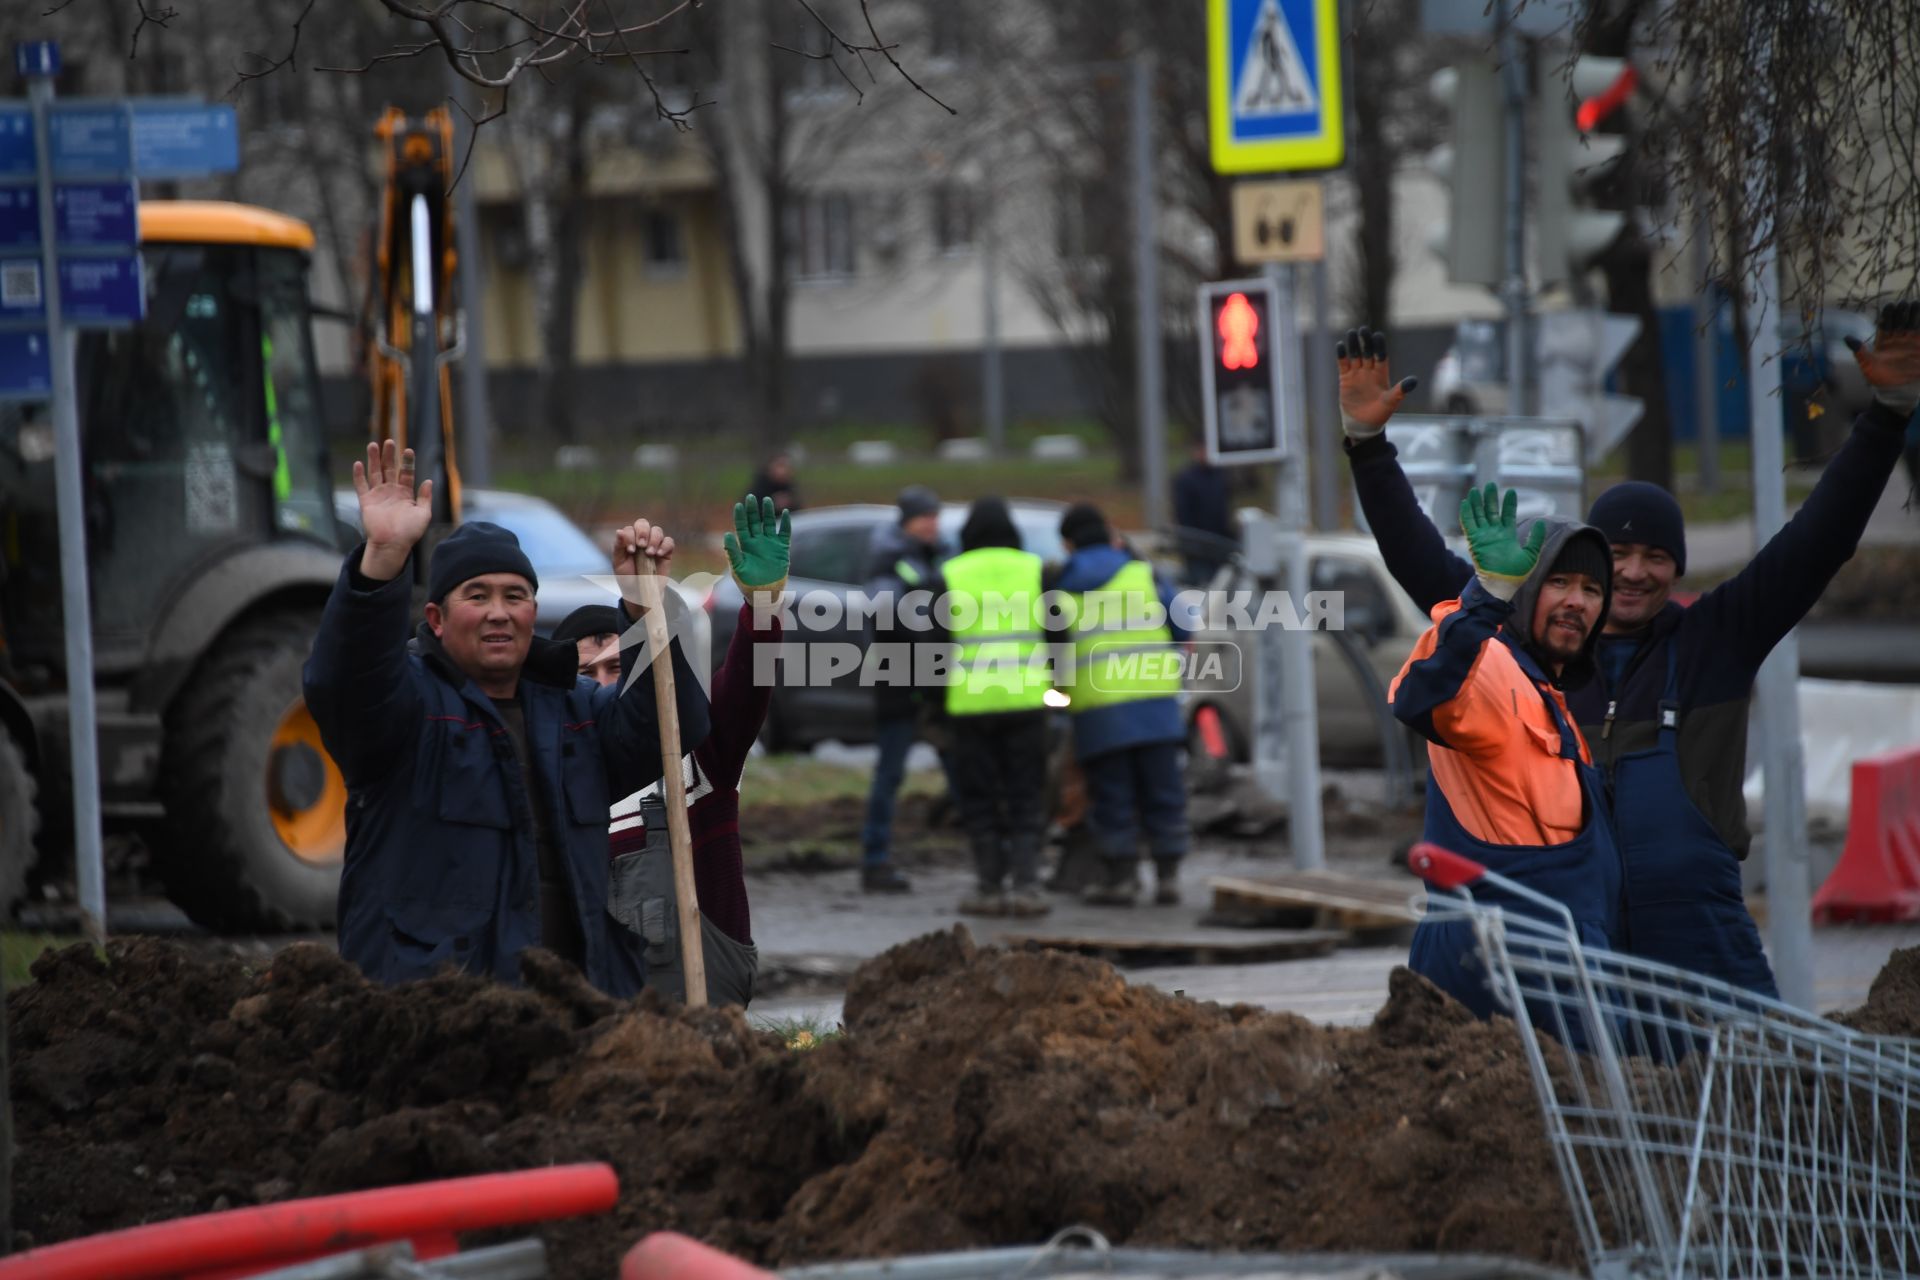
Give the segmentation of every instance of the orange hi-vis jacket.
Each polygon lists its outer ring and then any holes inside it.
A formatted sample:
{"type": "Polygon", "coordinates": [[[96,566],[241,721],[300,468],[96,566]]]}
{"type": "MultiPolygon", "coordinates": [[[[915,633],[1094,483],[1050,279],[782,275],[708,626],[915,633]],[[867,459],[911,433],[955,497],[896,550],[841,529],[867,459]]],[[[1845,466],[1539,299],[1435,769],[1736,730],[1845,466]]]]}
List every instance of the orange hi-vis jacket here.
{"type": "MultiPolygon", "coordinates": [[[[1563,739],[1543,698],[1550,698],[1571,728],[1573,722],[1561,694],[1499,629],[1513,608],[1472,583],[1460,599],[1440,602],[1431,612],[1435,624],[1422,635],[1388,691],[1396,716],[1428,737],[1430,770],[1459,823],[1473,836],[1490,844],[1538,846],[1563,844],[1577,837],[1583,829],[1583,794],[1577,765],[1561,755],[1563,739]]],[[[1586,742],[1579,738],[1581,761],[1592,762],[1586,742]]]]}

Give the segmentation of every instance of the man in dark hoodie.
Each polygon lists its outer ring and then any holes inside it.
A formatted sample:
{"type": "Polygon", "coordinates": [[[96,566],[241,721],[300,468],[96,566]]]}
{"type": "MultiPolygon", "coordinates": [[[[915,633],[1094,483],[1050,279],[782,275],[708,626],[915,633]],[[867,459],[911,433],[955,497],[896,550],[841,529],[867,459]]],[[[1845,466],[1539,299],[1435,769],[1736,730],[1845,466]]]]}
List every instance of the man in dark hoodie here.
{"type": "Polygon", "coordinates": [[[1051,910],[1039,883],[1039,856],[1045,828],[1044,798],[1047,755],[1046,696],[1052,684],[1041,627],[1042,560],[1025,549],[1005,501],[996,496],[976,500],[961,531],[961,553],[946,562],[932,588],[936,629],[957,647],[956,666],[944,690],[945,710],[951,722],[955,802],[973,849],[978,887],[959,906],[964,914],[1034,916],[1051,910]]]}
{"type": "MultiPolygon", "coordinates": [[[[608,913],[607,816],[611,797],[627,795],[663,773],[652,681],[633,679],[638,648],[623,652],[623,684],[601,689],[579,678],[577,647],[535,635],[537,576],[513,533],[483,521],[463,525],[437,547],[431,559],[425,621],[408,644],[412,552],[432,519],[431,480],[415,488],[413,453],[374,443],[353,471],[366,541],[350,552],[326,606],[303,677],[304,697],[349,788],[348,839],[339,896],[339,950],[372,979],[392,983],[427,977],[446,966],[517,983],[522,950],[541,945],[576,962],[593,984],[614,997],[638,994],[644,976],[643,941],[608,913]]],[[[674,548],[664,531],[642,519],[617,531],[611,569],[622,577],[664,570],[674,548]]],[[[682,742],[692,748],[708,737],[708,703],[676,640],[671,646],[682,742]]]]}
{"type": "MultiPolygon", "coordinates": [[[[1910,303],[1884,308],[1872,346],[1849,343],[1875,396],[1803,505],[1742,571],[1684,608],[1669,597],[1687,562],[1680,505],[1663,488],[1635,481],[1614,485],[1594,500],[1588,519],[1611,543],[1612,592],[1592,678],[1566,685],[1568,706],[1594,749],[1611,799],[1626,876],[1620,949],[1773,997],[1778,990],[1741,891],[1740,863],[1750,846],[1743,793],[1750,694],[1758,668],[1775,645],[1801,620],[1856,548],[1875,502],[1899,458],[1904,429],[1920,401],[1920,306],[1910,303]]],[[[1362,509],[1396,581],[1423,610],[1458,594],[1473,570],[1449,550],[1416,499],[1384,429],[1414,381],[1391,379],[1383,336],[1361,328],[1339,345],[1341,401],[1347,448],[1362,509]]]]}
{"type": "MultiPolygon", "coordinates": [[[[1430,775],[1424,838],[1472,859],[1567,906],[1586,946],[1609,948],[1618,925],[1621,868],[1605,798],[1586,744],[1566,707],[1562,686],[1586,678],[1606,609],[1611,558],[1604,536],[1588,526],[1562,521],[1535,521],[1525,542],[1517,535],[1517,493],[1509,490],[1502,505],[1494,485],[1462,502],[1461,518],[1475,568],[1460,598],[1433,607],[1434,626],[1422,636],[1389,691],[1395,716],[1428,738],[1430,775]]],[[[1493,996],[1469,959],[1474,948],[1470,926],[1457,920],[1421,922],[1412,941],[1409,964],[1484,1019],[1494,1012],[1493,996]]],[[[1476,888],[1476,898],[1521,914],[1540,915],[1538,908],[1522,899],[1476,888]]]]}
{"type": "MultiPolygon", "coordinates": [[[[874,600],[886,599],[892,606],[877,613],[869,635],[870,655],[910,644],[926,637],[909,629],[899,615],[905,596],[928,587],[945,555],[939,534],[940,498],[925,485],[912,485],[898,495],[898,522],[878,534],[868,570],[867,593],[874,600]]],[[[898,792],[904,779],[906,758],[918,731],[928,692],[914,688],[911,680],[881,680],[874,683],[877,757],[863,829],[862,890],[871,893],[909,892],[911,882],[896,868],[891,855],[893,818],[898,792]]],[[[895,670],[912,671],[912,661],[894,653],[895,670]]]]}

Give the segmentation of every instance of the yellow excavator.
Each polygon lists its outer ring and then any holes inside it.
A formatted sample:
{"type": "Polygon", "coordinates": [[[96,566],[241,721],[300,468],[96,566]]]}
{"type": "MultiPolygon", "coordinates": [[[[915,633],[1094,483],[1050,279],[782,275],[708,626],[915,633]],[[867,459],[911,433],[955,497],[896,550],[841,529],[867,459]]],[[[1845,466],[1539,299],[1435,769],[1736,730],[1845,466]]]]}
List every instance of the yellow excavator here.
{"type": "MultiPolygon", "coordinates": [[[[139,832],[172,899],[198,923],[224,931],[287,931],[331,924],[345,839],[346,789],[301,698],[300,673],[325,599],[339,571],[340,545],[307,278],[315,235],[303,221],[264,209],[220,202],[146,201],[139,208],[148,315],[137,328],[81,333],[77,348],[103,813],[109,829],[139,832]]],[[[0,403],[0,918],[37,887],[64,879],[72,850],[64,657],[54,502],[52,429],[44,406],[0,403]]],[[[442,524],[458,519],[448,363],[461,353],[449,187],[452,131],[444,110],[417,121],[390,110],[377,130],[389,153],[372,294],[380,313],[370,352],[375,436],[412,444],[443,497],[442,524]]]]}

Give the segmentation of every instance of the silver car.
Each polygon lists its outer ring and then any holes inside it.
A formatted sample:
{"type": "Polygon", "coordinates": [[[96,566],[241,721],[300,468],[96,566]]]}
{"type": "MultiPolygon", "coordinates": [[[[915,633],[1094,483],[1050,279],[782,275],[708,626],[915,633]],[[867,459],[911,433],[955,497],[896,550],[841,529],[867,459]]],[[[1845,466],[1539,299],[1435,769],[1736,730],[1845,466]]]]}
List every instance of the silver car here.
{"type": "MultiPolygon", "coordinates": [[[[788,582],[799,633],[785,637],[785,646],[865,641],[862,627],[852,625],[844,608],[834,623],[810,623],[800,602],[819,592],[841,603],[866,584],[878,536],[898,523],[899,510],[893,505],[852,504],[803,510],[792,513],[792,558],[788,582]]],[[[873,689],[861,686],[857,670],[815,688],[784,680],[774,691],[761,740],[771,750],[802,749],[831,738],[845,743],[872,742],[876,724],[873,689]]],[[[1066,557],[1058,529],[1066,504],[1042,500],[1010,499],[1008,504],[1025,549],[1052,563],[1066,557]]],[[[734,633],[743,597],[730,577],[719,580],[706,602],[711,617],[712,661],[717,668],[734,633]]],[[[956,552],[969,504],[947,502],[940,511],[940,536],[948,555],[956,552]]]]}
{"type": "MultiPolygon", "coordinates": [[[[1357,670],[1332,633],[1315,631],[1313,645],[1319,735],[1322,763],[1342,767],[1377,767],[1383,763],[1383,732],[1404,732],[1385,719],[1384,693],[1430,621],[1392,579],[1372,537],[1351,534],[1310,534],[1307,538],[1310,590],[1342,592],[1344,607],[1344,628],[1353,643],[1347,647],[1364,658],[1365,673],[1357,670]]],[[[1260,634],[1230,628],[1223,610],[1216,608],[1207,625],[1192,635],[1196,653],[1208,646],[1234,646],[1243,661],[1225,663],[1223,680],[1208,678],[1196,663],[1186,689],[1186,713],[1198,746],[1198,719],[1203,708],[1215,709],[1231,760],[1250,760],[1254,733],[1253,714],[1260,634]]],[[[1222,569],[1211,585],[1213,592],[1256,591],[1256,584],[1237,562],[1222,569]]]]}

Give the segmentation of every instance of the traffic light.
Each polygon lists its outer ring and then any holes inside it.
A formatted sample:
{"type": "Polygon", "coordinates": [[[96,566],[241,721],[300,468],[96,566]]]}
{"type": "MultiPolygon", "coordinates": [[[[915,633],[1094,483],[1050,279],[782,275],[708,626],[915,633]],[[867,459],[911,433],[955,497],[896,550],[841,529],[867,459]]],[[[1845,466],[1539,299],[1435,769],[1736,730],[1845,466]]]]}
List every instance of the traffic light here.
{"type": "Polygon", "coordinates": [[[1450,282],[1498,287],[1504,275],[1505,175],[1503,91],[1497,67],[1486,58],[1466,59],[1435,74],[1430,83],[1430,95],[1449,112],[1449,142],[1428,154],[1428,168],[1449,188],[1446,218],[1436,222],[1427,245],[1445,261],[1450,282]]]}
{"type": "Polygon", "coordinates": [[[1265,279],[1204,283],[1199,290],[1199,313],[1206,436],[1210,459],[1219,462],[1250,462],[1278,458],[1282,447],[1274,328],[1277,315],[1273,285],[1265,279]]]}
{"type": "Polygon", "coordinates": [[[1628,214],[1596,207],[1596,198],[1626,149],[1626,135],[1595,130],[1626,103],[1637,83],[1637,72],[1621,59],[1581,55],[1566,72],[1546,70],[1534,118],[1538,185],[1535,217],[1538,273],[1544,285],[1582,276],[1625,230],[1628,214]]]}

